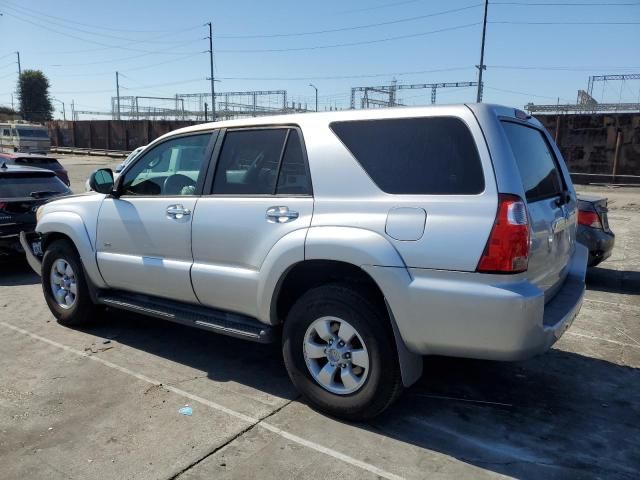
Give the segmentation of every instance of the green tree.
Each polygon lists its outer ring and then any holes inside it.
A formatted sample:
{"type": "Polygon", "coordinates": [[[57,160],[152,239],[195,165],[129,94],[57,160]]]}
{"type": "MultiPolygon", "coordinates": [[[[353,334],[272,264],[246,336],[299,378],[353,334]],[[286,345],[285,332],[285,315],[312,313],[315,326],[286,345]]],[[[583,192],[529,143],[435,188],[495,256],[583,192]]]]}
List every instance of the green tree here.
{"type": "Polygon", "coordinates": [[[49,82],[46,76],[40,70],[23,70],[18,82],[18,92],[20,109],[23,117],[26,120],[36,122],[43,122],[47,120],[51,120],[54,109],[49,96],[49,82]]]}

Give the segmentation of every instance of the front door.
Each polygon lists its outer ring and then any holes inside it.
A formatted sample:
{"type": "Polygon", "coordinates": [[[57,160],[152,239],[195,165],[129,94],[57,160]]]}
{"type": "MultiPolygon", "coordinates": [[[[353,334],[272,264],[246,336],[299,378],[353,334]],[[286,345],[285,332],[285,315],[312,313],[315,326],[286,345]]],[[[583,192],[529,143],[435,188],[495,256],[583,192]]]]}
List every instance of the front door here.
{"type": "Polygon", "coordinates": [[[265,262],[272,249],[286,249],[287,261],[291,264],[304,259],[304,242],[306,229],[310,226],[313,209],[311,183],[301,133],[297,128],[277,127],[251,129],[227,130],[223,139],[211,190],[200,199],[193,220],[193,246],[194,264],[192,270],[193,287],[200,301],[206,305],[258,317],[257,299],[261,280],[266,271],[265,262]]]}
{"type": "Polygon", "coordinates": [[[213,140],[211,132],[201,134],[187,135],[171,138],[147,150],[127,168],[119,180],[119,198],[106,197],[99,213],[97,236],[97,260],[103,278],[111,288],[159,296],[187,302],[197,303],[190,281],[190,270],[193,260],[191,252],[191,229],[193,215],[201,190],[213,140]]]}

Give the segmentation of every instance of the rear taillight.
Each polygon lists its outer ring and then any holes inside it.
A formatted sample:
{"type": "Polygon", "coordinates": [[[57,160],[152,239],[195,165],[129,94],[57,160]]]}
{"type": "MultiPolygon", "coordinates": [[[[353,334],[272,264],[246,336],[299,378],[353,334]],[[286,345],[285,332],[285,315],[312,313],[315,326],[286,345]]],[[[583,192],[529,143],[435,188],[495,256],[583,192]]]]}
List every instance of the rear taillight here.
{"type": "Polygon", "coordinates": [[[499,194],[499,204],[495,221],[484,251],[477,268],[478,273],[519,273],[527,270],[529,249],[529,224],[526,204],[517,195],[499,194]]]}
{"type": "Polygon", "coordinates": [[[602,225],[599,217],[597,213],[592,211],[578,210],[578,224],[593,228],[602,229],[602,225]]]}
{"type": "Polygon", "coordinates": [[[0,211],[3,211],[7,204],[4,202],[0,202],[0,211]]]}

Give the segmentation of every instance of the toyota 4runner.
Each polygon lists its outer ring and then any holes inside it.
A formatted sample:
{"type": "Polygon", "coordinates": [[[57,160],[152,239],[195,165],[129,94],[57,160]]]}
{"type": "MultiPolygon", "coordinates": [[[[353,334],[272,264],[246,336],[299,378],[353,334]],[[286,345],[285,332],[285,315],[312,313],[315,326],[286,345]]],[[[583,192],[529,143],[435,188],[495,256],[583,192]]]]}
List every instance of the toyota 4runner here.
{"type": "Polygon", "coordinates": [[[364,419],[382,412],[403,390],[421,376],[423,354],[517,361],[548,350],[570,325],[581,307],[588,251],[576,242],[576,194],[558,148],[539,122],[517,109],[481,104],[334,112],[257,118],[203,124],[174,131],[154,141],[114,180],[109,169],[96,170],[89,180],[94,193],[50,202],[38,209],[37,239],[21,238],[32,267],[41,274],[45,300],[62,325],[78,325],[91,320],[102,307],[122,309],[256,342],[279,342],[291,380],[314,407],[347,419],[364,419]]]}

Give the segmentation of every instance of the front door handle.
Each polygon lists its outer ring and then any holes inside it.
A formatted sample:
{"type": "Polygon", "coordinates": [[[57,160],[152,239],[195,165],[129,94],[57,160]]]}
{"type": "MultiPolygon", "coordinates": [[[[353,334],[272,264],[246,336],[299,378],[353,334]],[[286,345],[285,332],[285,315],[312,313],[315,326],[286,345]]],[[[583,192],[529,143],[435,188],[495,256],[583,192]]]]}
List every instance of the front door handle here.
{"type": "Polygon", "coordinates": [[[285,223],[296,219],[299,217],[299,213],[295,211],[289,210],[289,208],[285,206],[276,206],[267,208],[266,215],[267,220],[271,223],[285,223]]]}
{"type": "Polygon", "coordinates": [[[176,219],[180,219],[186,216],[191,215],[191,209],[186,209],[180,204],[175,205],[171,205],[167,207],[166,212],[168,218],[176,219]]]}

